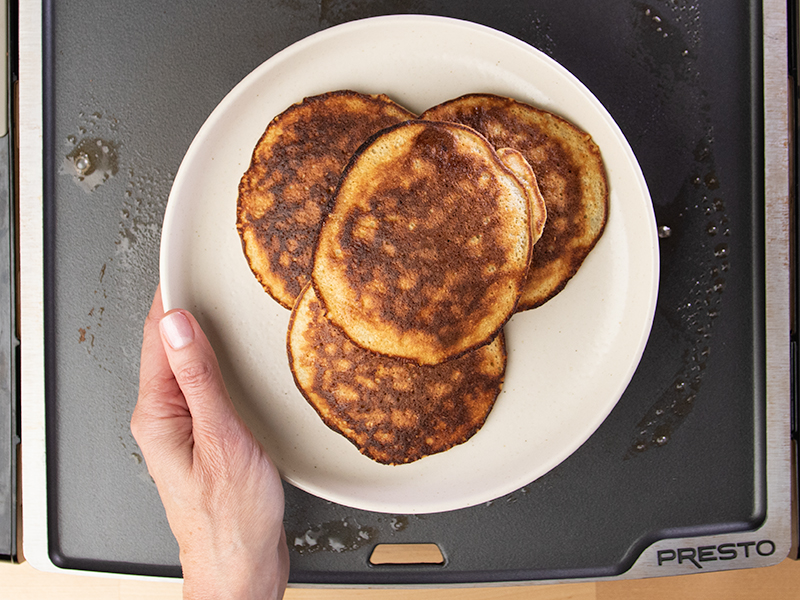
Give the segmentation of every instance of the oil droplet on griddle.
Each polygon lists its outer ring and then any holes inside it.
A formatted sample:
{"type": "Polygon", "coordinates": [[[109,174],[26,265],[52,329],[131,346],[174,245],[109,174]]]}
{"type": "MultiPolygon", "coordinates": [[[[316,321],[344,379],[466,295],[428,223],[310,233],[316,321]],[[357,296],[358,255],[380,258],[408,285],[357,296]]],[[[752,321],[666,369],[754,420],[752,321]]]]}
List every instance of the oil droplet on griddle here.
{"type": "Polygon", "coordinates": [[[84,153],[80,153],[75,157],[74,162],[76,168],[81,175],[85,174],[89,169],[91,167],[91,163],[88,156],[84,153]]]}
{"type": "Polygon", "coordinates": [[[333,521],[321,524],[300,532],[287,532],[290,549],[300,554],[305,554],[328,551],[338,553],[355,550],[369,543],[374,539],[377,533],[374,528],[360,525],[354,517],[347,517],[340,521],[333,521]]]}
{"type": "MultiPolygon", "coordinates": [[[[674,308],[664,306],[664,310],[671,310],[670,325],[682,335],[681,365],[676,369],[672,383],[667,385],[635,426],[632,444],[628,448],[625,457],[629,458],[654,448],[667,446],[677,430],[692,411],[702,386],[704,372],[709,363],[713,323],[719,319],[726,284],[725,275],[730,269],[730,249],[728,244],[711,241],[730,235],[729,219],[722,198],[711,192],[722,187],[715,171],[710,139],[702,139],[695,149],[695,160],[702,165],[703,172],[686,174],[684,192],[678,199],[684,208],[679,208],[679,218],[688,220],[681,222],[681,241],[694,245],[685,251],[695,257],[692,266],[696,268],[696,276],[685,281],[685,292],[672,300],[674,308]]],[[[664,232],[659,227],[659,237],[664,237],[664,232]]]]}
{"type": "Polygon", "coordinates": [[[404,516],[394,516],[390,521],[390,526],[393,531],[401,531],[405,529],[408,525],[408,518],[404,516]]]}
{"type": "Polygon", "coordinates": [[[63,172],[71,174],[74,180],[86,191],[91,192],[118,172],[118,161],[117,148],[114,143],[97,138],[83,138],[75,144],[74,148],[66,155],[63,165],[63,172]]]}

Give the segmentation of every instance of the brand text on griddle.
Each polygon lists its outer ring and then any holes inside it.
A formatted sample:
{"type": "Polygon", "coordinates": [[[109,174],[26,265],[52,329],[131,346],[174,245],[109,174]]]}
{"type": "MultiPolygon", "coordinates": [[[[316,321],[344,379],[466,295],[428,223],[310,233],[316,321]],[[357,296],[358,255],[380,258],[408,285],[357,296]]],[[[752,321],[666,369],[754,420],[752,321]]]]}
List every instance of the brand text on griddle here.
{"type": "Polygon", "coordinates": [[[763,540],[757,542],[753,541],[715,545],[657,550],[657,566],[667,566],[671,564],[679,564],[690,563],[699,569],[703,569],[703,563],[717,561],[733,560],[739,558],[750,558],[756,556],[766,557],[772,555],[776,550],[775,543],[770,540],[763,540]]]}

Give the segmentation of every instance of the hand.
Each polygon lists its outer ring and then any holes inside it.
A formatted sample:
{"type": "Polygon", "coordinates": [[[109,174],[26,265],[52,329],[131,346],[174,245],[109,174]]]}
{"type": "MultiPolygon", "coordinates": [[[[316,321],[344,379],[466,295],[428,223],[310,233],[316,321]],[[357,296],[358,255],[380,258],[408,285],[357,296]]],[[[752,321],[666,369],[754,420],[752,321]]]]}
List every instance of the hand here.
{"type": "Polygon", "coordinates": [[[225,387],[214,352],[195,319],[186,311],[174,310],[164,315],[159,286],[145,324],[140,367],[140,385],[138,401],[131,420],[131,429],[159,491],[171,529],[178,542],[184,578],[184,598],[262,599],[282,597],[288,577],[289,560],[283,525],[284,501],[282,484],[276,468],[236,412],[225,387]]]}

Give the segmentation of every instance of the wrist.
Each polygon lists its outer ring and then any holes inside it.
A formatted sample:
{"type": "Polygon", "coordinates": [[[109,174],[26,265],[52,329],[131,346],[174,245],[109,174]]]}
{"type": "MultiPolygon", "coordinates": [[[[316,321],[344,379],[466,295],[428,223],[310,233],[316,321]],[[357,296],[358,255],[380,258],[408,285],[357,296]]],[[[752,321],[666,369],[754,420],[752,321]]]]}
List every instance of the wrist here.
{"type": "Polygon", "coordinates": [[[184,600],[280,600],[283,596],[287,583],[289,566],[288,549],[282,536],[281,541],[275,551],[256,560],[243,556],[232,557],[228,560],[222,561],[212,565],[197,563],[182,555],[181,562],[184,567],[183,596],[184,600]]]}

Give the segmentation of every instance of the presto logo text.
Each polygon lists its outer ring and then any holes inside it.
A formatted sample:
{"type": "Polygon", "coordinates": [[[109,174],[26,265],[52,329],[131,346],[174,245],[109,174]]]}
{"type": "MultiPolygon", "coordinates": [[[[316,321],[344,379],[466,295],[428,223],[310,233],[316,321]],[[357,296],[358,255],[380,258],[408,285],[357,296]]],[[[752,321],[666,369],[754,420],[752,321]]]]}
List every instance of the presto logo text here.
{"type": "Polygon", "coordinates": [[[775,543],[769,539],[759,541],[752,541],[714,545],[657,550],[657,563],[659,567],[673,565],[677,565],[689,563],[700,569],[704,568],[704,563],[733,560],[740,558],[751,558],[757,556],[767,557],[775,553],[776,549],[775,543]]]}

